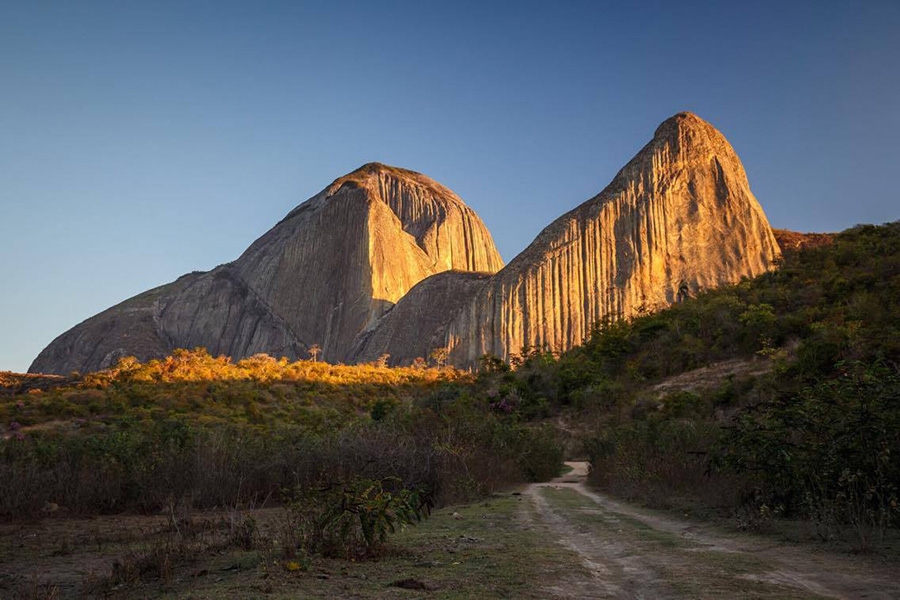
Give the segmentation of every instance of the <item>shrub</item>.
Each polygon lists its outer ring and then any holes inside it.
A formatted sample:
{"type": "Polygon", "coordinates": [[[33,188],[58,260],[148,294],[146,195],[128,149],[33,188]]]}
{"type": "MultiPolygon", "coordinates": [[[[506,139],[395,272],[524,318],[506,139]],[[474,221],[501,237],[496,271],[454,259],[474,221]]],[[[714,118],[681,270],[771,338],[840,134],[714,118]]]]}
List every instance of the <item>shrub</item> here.
{"type": "Polygon", "coordinates": [[[380,480],[353,478],[346,481],[296,488],[290,505],[300,555],[322,554],[326,556],[349,558],[363,558],[377,556],[388,536],[404,526],[417,523],[429,514],[432,504],[430,496],[421,490],[404,488],[399,478],[387,478],[380,480]]]}
{"type": "Polygon", "coordinates": [[[897,525],[900,518],[900,467],[894,457],[900,454],[900,373],[878,364],[842,363],[837,366],[837,376],[803,389],[798,393],[773,402],[754,405],[742,411],[721,451],[724,463],[736,472],[750,475],[757,484],[760,502],[783,508],[785,512],[810,518],[820,526],[826,535],[851,535],[863,550],[880,540],[887,528],[897,525]]]}

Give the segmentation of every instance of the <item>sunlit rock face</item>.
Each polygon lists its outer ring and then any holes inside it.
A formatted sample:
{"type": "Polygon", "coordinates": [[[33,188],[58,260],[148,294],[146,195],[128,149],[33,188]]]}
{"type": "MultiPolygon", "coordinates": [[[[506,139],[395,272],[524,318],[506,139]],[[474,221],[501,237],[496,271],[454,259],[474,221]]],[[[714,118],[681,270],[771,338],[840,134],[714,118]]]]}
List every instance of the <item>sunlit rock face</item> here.
{"type": "Polygon", "coordinates": [[[396,362],[407,362],[426,351],[425,345],[449,348],[452,363],[471,366],[485,353],[507,359],[527,346],[563,351],[584,341],[594,324],[606,318],[627,317],[668,306],[681,296],[761,274],[773,268],[781,253],[765,215],[751,191],[741,162],[723,135],[694,114],[680,113],[662,123],[649,143],[623,168],[602,192],[554,221],[519,255],[495,275],[475,283],[469,278],[459,277],[460,295],[467,300],[434,328],[431,301],[422,283],[372,330],[357,354],[365,360],[387,351],[396,362]],[[409,348],[406,343],[416,330],[420,343],[409,348]]]}
{"type": "Polygon", "coordinates": [[[371,163],[342,178],[297,208],[249,247],[239,259],[207,273],[195,273],[121,303],[64,333],[42,352],[30,368],[32,372],[64,373],[108,367],[127,354],[144,359],[162,356],[179,347],[205,346],[211,353],[240,358],[261,352],[292,358],[304,356],[309,345],[320,344],[325,361],[363,362],[389,353],[392,364],[407,364],[439,347],[449,350],[452,364],[472,367],[484,353],[507,359],[527,346],[563,351],[583,342],[596,322],[659,309],[700,290],[732,283],[772,270],[781,253],[766,218],[751,191],[742,164],[726,139],[712,126],[693,114],[680,113],[661,124],[652,139],[617,175],[603,191],[553,222],[505,268],[483,223],[455,194],[419,173],[371,163]]]}
{"type": "Polygon", "coordinates": [[[490,235],[477,215],[449,190],[419,173],[372,163],[334,182],[330,186],[292,211],[282,221],[255,242],[237,260],[206,273],[193,274],[129,300],[83,322],[54,340],[31,365],[31,372],[64,373],[106,368],[128,354],[144,360],[165,355],[175,348],[205,346],[210,352],[239,358],[261,352],[293,358],[304,356],[309,345],[320,344],[323,358],[334,362],[346,360],[356,337],[372,325],[422,279],[449,269],[492,273],[504,266],[490,235]]]}

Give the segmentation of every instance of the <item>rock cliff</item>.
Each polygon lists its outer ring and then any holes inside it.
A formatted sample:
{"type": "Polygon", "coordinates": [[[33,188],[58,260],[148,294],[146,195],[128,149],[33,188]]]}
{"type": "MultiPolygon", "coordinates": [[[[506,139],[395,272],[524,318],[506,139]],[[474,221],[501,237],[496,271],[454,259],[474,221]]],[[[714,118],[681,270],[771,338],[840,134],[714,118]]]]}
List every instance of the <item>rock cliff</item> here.
{"type": "Polygon", "coordinates": [[[108,367],[125,354],[144,359],[165,355],[178,347],[206,346],[212,353],[240,358],[260,352],[292,358],[304,356],[310,344],[320,344],[325,361],[365,362],[390,353],[392,364],[407,364],[439,347],[448,349],[453,364],[470,367],[485,353],[506,359],[528,346],[562,351],[583,342],[596,322],[656,310],[703,289],[732,283],[773,269],[781,253],[763,211],[752,194],[741,162],[723,135],[694,114],[680,113],[662,123],[649,143],[618,173],[605,190],[554,221],[505,268],[482,221],[455,194],[419,173],[372,163],[339,179],[294,210],[232,262],[205,273],[194,273],[117,305],[64,333],[42,352],[31,366],[31,372],[63,373],[108,367]]]}
{"type": "Polygon", "coordinates": [[[362,360],[386,351],[393,361],[403,363],[422,353],[422,343],[449,349],[452,364],[473,365],[485,353],[505,359],[527,347],[546,347],[560,352],[584,341],[594,324],[606,318],[619,318],[659,309],[699,290],[737,282],[772,269],[781,253],[763,211],[752,194],[741,161],[722,134],[694,114],[680,113],[662,123],[649,143],[613,179],[603,191],[553,222],[519,255],[495,275],[473,284],[470,278],[459,277],[460,295],[469,299],[448,319],[435,323],[424,281],[375,327],[356,354],[362,360]],[[418,332],[420,344],[411,346],[393,340],[410,340],[412,330],[418,332]]]}
{"type": "Polygon", "coordinates": [[[494,272],[504,265],[485,226],[454,193],[419,173],[371,163],[338,180],[294,210],[248,248],[238,260],[205,273],[195,273],[124,302],[84,322],[58,337],[36,358],[29,371],[51,373],[94,370],[110,366],[127,354],[143,360],[163,356],[179,347],[205,346],[213,353],[239,358],[261,352],[300,358],[311,344],[320,344],[324,360],[345,361],[356,337],[379,319],[419,281],[446,270],[494,272]]]}

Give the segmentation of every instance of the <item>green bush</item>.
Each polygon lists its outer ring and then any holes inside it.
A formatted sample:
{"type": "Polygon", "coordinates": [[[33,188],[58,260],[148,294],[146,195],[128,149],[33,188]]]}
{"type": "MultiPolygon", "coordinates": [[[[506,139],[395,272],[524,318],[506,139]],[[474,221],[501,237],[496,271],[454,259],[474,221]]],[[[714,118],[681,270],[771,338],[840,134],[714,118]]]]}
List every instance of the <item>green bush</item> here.
{"type": "Polygon", "coordinates": [[[757,501],[780,509],[787,514],[797,514],[814,520],[828,535],[842,532],[847,526],[863,547],[867,547],[888,529],[900,523],[900,463],[895,459],[900,453],[900,376],[895,369],[860,363],[841,363],[836,376],[802,389],[800,393],[774,402],[755,405],[741,412],[720,452],[724,463],[736,472],[750,475],[758,487],[757,501]]]}
{"type": "Polygon", "coordinates": [[[319,482],[313,487],[296,487],[290,506],[293,515],[292,524],[300,555],[321,555],[346,558],[365,558],[377,556],[389,536],[404,526],[416,524],[430,513],[433,501],[424,490],[403,488],[399,478],[387,478],[380,480],[354,478],[347,481],[331,482],[319,482]]]}

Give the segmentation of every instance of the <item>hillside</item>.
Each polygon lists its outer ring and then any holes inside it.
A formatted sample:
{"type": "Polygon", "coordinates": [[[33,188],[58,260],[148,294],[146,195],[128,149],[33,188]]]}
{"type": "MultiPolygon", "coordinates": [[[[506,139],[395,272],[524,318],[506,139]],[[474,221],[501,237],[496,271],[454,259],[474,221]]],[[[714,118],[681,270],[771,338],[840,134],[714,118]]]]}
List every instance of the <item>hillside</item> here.
{"type": "MultiPolygon", "coordinates": [[[[447,367],[386,368],[386,359],[356,367],[257,356],[235,362],[197,350],[142,364],[130,358],[113,369],[73,379],[3,374],[4,393],[0,398],[0,433],[7,442],[22,438],[37,449],[49,439],[81,439],[85,434],[100,435],[97,443],[128,428],[147,436],[146,444],[171,427],[202,436],[215,429],[253,432],[263,438],[294,427],[299,434],[329,435],[394,414],[417,415],[402,428],[414,436],[413,421],[430,430],[437,425],[455,427],[454,418],[489,418],[499,427],[562,419],[571,452],[588,452],[607,486],[648,499],[713,494],[706,502],[736,506],[748,501],[779,505],[785,513],[811,516],[800,485],[808,475],[791,471],[803,465],[829,477],[828,494],[844,494],[841,472],[849,460],[863,474],[874,468],[860,443],[900,453],[897,389],[900,350],[900,222],[877,227],[863,226],[829,237],[829,244],[813,244],[787,253],[779,269],[732,286],[697,293],[658,313],[598,323],[585,343],[560,356],[538,347],[512,357],[513,370],[494,356],[484,358],[478,378],[447,367]],[[710,470],[728,484],[727,498],[705,479],[710,470]],[[796,452],[791,462],[768,453],[786,445],[796,452]],[[869,422],[872,440],[857,427],[869,422]],[[826,438],[833,440],[828,449],[817,446],[826,438]]],[[[884,488],[884,503],[896,497],[898,474],[890,469],[872,474],[884,488]]],[[[485,276],[472,276],[474,286],[485,276]]]]}
{"type": "Polygon", "coordinates": [[[605,490],[653,505],[695,510],[713,508],[729,515],[741,514],[744,527],[763,527],[777,517],[790,517],[814,523],[819,534],[870,551],[900,524],[900,471],[892,457],[900,453],[900,221],[881,226],[860,226],[829,237],[829,244],[813,244],[787,253],[780,269],[730,287],[706,291],[656,314],[597,325],[586,344],[558,357],[538,349],[516,359],[517,370],[507,372],[501,363],[485,363],[493,372],[481,376],[495,406],[529,421],[554,417],[566,424],[573,446],[591,457],[593,483],[605,490]]]}

